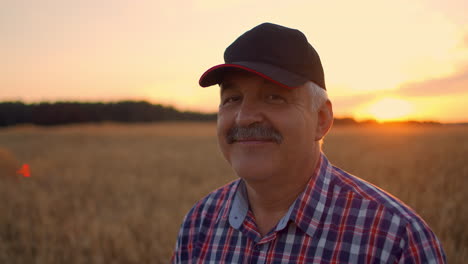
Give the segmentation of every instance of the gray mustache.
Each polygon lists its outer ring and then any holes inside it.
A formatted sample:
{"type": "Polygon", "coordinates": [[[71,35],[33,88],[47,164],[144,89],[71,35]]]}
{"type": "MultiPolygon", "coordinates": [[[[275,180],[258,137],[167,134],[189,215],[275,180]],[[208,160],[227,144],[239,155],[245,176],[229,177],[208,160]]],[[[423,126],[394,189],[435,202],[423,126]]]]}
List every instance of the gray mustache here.
{"type": "Polygon", "coordinates": [[[277,130],[270,126],[258,125],[253,125],[246,127],[238,127],[236,126],[231,128],[228,132],[226,137],[228,144],[232,144],[236,141],[246,139],[270,140],[271,140],[279,144],[282,142],[283,138],[281,134],[277,130]]]}

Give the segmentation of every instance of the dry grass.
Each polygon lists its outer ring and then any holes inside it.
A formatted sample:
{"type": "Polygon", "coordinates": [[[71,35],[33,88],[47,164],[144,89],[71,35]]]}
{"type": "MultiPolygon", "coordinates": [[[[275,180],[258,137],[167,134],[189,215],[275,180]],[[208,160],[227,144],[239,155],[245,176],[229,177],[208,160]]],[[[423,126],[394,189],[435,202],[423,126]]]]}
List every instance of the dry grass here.
{"type": "Polygon", "coordinates": [[[6,179],[13,180],[16,173],[20,167],[19,163],[11,152],[6,149],[2,148],[0,148],[0,177],[3,177],[4,181],[6,179]]]}
{"type": "MultiPolygon", "coordinates": [[[[166,123],[158,124],[125,126],[113,124],[69,126],[51,128],[19,127],[0,130],[0,169],[28,162],[31,169],[31,178],[0,174],[0,263],[168,263],[182,217],[194,202],[213,189],[233,179],[234,175],[217,150],[214,124],[166,123]]],[[[325,152],[333,163],[389,191],[411,206],[424,217],[442,241],[451,263],[463,263],[468,257],[468,212],[466,187],[468,182],[468,127],[409,128],[405,127],[383,128],[356,128],[336,127],[325,141],[325,152]]]]}

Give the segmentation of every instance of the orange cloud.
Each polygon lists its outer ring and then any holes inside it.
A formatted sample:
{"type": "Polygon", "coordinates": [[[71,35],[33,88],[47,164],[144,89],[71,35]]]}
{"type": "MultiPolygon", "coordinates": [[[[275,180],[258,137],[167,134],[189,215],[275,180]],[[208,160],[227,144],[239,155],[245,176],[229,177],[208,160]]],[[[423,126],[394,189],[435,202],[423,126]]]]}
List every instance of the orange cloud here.
{"type": "Polygon", "coordinates": [[[425,81],[410,83],[405,84],[400,87],[397,93],[400,95],[411,96],[427,96],[448,95],[464,93],[468,93],[468,65],[466,65],[462,70],[453,75],[445,77],[426,80],[425,81]]]}
{"type": "Polygon", "coordinates": [[[373,94],[367,93],[365,94],[356,95],[344,96],[335,96],[331,97],[331,101],[334,107],[334,108],[341,109],[353,109],[358,106],[373,100],[379,95],[377,93],[373,94]]]}

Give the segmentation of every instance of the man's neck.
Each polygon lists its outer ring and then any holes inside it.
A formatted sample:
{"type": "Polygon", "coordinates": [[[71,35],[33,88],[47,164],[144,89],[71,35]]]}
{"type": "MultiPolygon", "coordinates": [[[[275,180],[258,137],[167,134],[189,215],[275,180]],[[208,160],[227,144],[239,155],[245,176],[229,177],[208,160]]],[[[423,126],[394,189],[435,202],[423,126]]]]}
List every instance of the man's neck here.
{"type": "Polygon", "coordinates": [[[318,163],[320,154],[318,154],[314,161],[304,166],[299,170],[294,170],[290,171],[286,174],[278,175],[275,177],[270,177],[269,180],[260,182],[246,182],[246,186],[250,207],[255,217],[257,226],[262,236],[269,232],[287,212],[289,208],[306,187],[318,163]]]}

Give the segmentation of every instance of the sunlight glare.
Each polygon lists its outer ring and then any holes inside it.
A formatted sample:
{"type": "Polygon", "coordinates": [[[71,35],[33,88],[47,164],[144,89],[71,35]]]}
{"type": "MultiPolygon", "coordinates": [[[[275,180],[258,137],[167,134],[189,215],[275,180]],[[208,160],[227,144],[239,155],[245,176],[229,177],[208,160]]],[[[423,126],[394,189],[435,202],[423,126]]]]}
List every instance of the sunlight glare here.
{"type": "Polygon", "coordinates": [[[367,112],[372,116],[378,121],[393,121],[402,120],[408,117],[413,111],[413,105],[406,101],[401,99],[393,98],[384,98],[372,104],[367,108],[367,112]]]}

